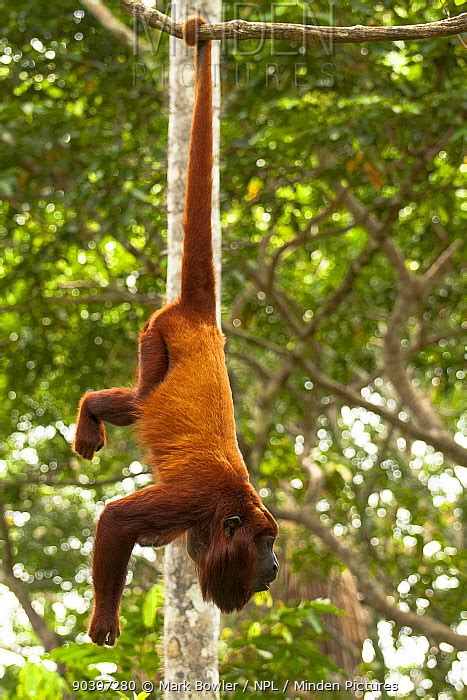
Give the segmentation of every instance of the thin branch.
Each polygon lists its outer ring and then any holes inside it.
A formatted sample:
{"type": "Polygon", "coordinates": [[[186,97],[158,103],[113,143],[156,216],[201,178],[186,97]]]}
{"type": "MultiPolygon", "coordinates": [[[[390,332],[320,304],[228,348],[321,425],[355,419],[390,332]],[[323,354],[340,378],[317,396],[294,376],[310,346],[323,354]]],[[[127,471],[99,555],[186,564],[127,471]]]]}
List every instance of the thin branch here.
{"type": "Polygon", "coordinates": [[[225,323],[224,323],[222,327],[227,336],[233,336],[253,344],[262,349],[270,351],[280,356],[287,357],[289,356],[289,351],[284,347],[267,340],[254,336],[244,330],[225,323]]]}
{"type": "MultiPolygon", "coordinates": [[[[398,295],[387,328],[384,340],[385,370],[402,400],[412,413],[413,427],[416,431],[426,432],[427,437],[421,439],[430,443],[439,449],[456,462],[461,459],[464,465],[467,453],[444,427],[437,415],[428,397],[414,385],[403,362],[401,342],[405,326],[415,303],[422,300],[425,292],[449,267],[452,257],[459,245],[458,240],[448,247],[431,266],[423,276],[418,278],[411,274],[406,265],[404,257],[393,241],[386,237],[382,242],[382,248],[389,263],[394,269],[398,282],[398,295]]],[[[346,186],[340,184],[334,189],[341,197],[344,204],[355,218],[362,222],[375,240],[381,240],[381,233],[389,223],[381,223],[346,186]]]]}
{"type": "Polygon", "coordinates": [[[450,440],[454,443],[452,436],[444,427],[438,415],[427,394],[415,385],[405,365],[404,356],[401,345],[408,321],[413,311],[415,302],[423,300],[423,296],[433,285],[450,267],[453,255],[461,245],[461,240],[453,242],[446,250],[442,252],[429,268],[419,279],[408,273],[411,279],[410,285],[406,284],[407,273],[406,269],[401,275],[397,269],[398,279],[398,291],[384,338],[385,369],[403,403],[409,408],[418,424],[425,426],[435,435],[441,435],[446,441],[450,440]],[[419,298],[414,297],[414,288],[419,292],[419,298]]]}
{"type": "Polygon", "coordinates": [[[362,556],[339,538],[335,536],[331,529],[324,525],[313,511],[284,510],[271,508],[273,515],[278,518],[289,520],[300,524],[309,529],[335,554],[342,560],[357,580],[359,589],[364,596],[366,604],[387,618],[394,621],[400,626],[407,626],[431,639],[441,642],[447,642],[457,649],[462,650],[467,649],[467,636],[458,634],[450,627],[425,615],[420,616],[410,611],[403,611],[388,601],[388,594],[368,573],[368,564],[362,556]]]}
{"type": "Polygon", "coordinates": [[[294,356],[297,362],[313,381],[329,391],[336,397],[344,400],[352,405],[359,406],[378,415],[389,424],[396,428],[404,435],[413,439],[420,440],[432,445],[452,460],[463,466],[467,466],[467,450],[457,443],[447,431],[433,430],[423,423],[419,426],[413,421],[402,421],[396,413],[381,405],[373,404],[362,397],[360,393],[319,371],[315,365],[307,358],[308,354],[306,343],[292,351],[268,341],[256,337],[243,330],[229,326],[225,327],[226,333],[232,335],[283,357],[294,356]]]}
{"type": "MultiPolygon", "coordinates": [[[[298,40],[310,43],[330,42],[339,43],[355,43],[408,40],[421,40],[456,35],[467,31],[467,13],[463,13],[458,16],[429,23],[400,26],[365,27],[361,25],[337,27],[261,22],[250,22],[238,19],[225,22],[213,23],[200,28],[199,37],[203,40],[210,39],[214,40],[229,39],[243,40],[254,39],[298,40]]],[[[183,38],[183,23],[174,21],[166,15],[154,8],[146,6],[142,0],[121,0],[122,7],[128,12],[140,18],[150,26],[178,38],[183,38]]]]}
{"type": "Polygon", "coordinates": [[[389,233],[388,229],[392,222],[387,222],[381,223],[373,213],[351,192],[350,188],[342,184],[339,184],[334,187],[335,192],[339,196],[344,205],[352,215],[356,223],[366,228],[372,237],[379,242],[388,260],[392,266],[397,272],[401,280],[408,286],[412,288],[416,288],[416,281],[408,270],[403,256],[390,238],[385,237],[385,233],[389,233]]]}
{"type": "MultiPolygon", "coordinates": [[[[77,480],[66,480],[52,479],[44,475],[31,475],[26,479],[4,480],[0,483],[0,488],[7,488],[11,486],[28,486],[32,484],[42,486],[49,486],[54,488],[65,487],[72,487],[86,489],[100,489],[110,485],[115,485],[128,478],[135,478],[135,475],[131,475],[125,476],[121,474],[118,476],[99,480],[92,482],[83,483],[77,480]]],[[[142,474],[150,474],[146,471],[138,473],[138,476],[142,474]]]]}
{"type": "Polygon", "coordinates": [[[359,274],[365,266],[369,264],[381,244],[375,240],[371,239],[356,258],[352,260],[341,282],[335,291],[329,296],[321,307],[315,314],[309,323],[305,325],[300,334],[302,339],[308,338],[315,334],[319,326],[323,320],[328,320],[349,294],[359,274]]]}
{"type": "Polygon", "coordinates": [[[140,250],[133,245],[130,240],[125,238],[125,236],[118,233],[118,231],[113,230],[112,233],[113,237],[119,242],[122,247],[138,261],[143,269],[143,272],[149,272],[162,278],[163,275],[161,267],[152,257],[144,252],[144,250],[140,250]]]}
{"type": "Polygon", "coordinates": [[[104,28],[114,35],[123,43],[128,47],[138,53],[148,53],[150,49],[149,45],[139,37],[135,36],[134,32],[130,29],[114,15],[108,7],[100,0],[80,0],[81,4],[93,15],[104,28]]]}
{"type": "Polygon", "coordinates": [[[282,244],[271,256],[271,261],[269,267],[269,274],[272,279],[276,268],[280,260],[285,253],[298,247],[307,242],[313,242],[337,235],[341,235],[347,232],[353,225],[345,227],[338,231],[333,229],[312,234],[313,229],[322,221],[329,217],[337,207],[340,201],[339,196],[336,196],[321,213],[320,212],[308,222],[306,231],[302,232],[293,239],[282,244]]]}
{"type": "MultiPolygon", "coordinates": [[[[442,340],[447,340],[465,335],[465,327],[460,326],[460,327],[448,330],[441,331],[430,336],[425,336],[422,338],[417,338],[409,347],[402,350],[402,354],[408,357],[423,350],[429,346],[438,344],[442,340]]],[[[383,372],[380,368],[379,373],[383,372]]]]}
{"type": "Polygon", "coordinates": [[[414,421],[403,421],[393,412],[382,406],[374,404],[366,400],[357,392],[322,373],[308,360],[296,355],[305,371],[311,379],[337,396],[354,405],[359,406],[378,415],[391,425],[397,428],[401,433],[414,439],[421,440],[433,446],[454,461],[463,466],[467,466],[467,451],[453,439],[447,431],[434,430],[425,424],[416,425],[414,421]]]}
{"type": "Polygon", "coordinates": [[[444,431],[442,424],[431,402],[426,394],[415,385],[407,370],[401,350],[401,343],[407,323],[413,309],[413,297],[410,288],[400,285],[384,338],[384,353],[385,363],[384,370],[391,381],[404,406],[409,408],[415,421],[420,425],[426,425],[431,431],[444,431]]]}
{"type": "Polygon", "coordinates": [[[255,440],[250,452],[250,457],[253,468],[258,469],[264,456],[267,447],[272,418],[271,406],[279,391],[286,385],[295,365],[293,357],[288,357],[281,368],[274,373],[274,376],[264,388],[259,397],[253,413],[255,440]]]}
{"type": "Polygon", "coordinates": [[[61,305],[70,304],[78,305],[83,304],[91,304],[106,301],[117,303],[131,302],[154,307],[161,305],[162,301],[159,295],[150,296],[146,294],[131,293],[124,290],[119,290],[113,291],[111,290],[92,295],[68,296],[58,296],[42,297],[27,304],[21,305],[12,305],[0,306],[0,313],[28,313],[37,307],[42,305],[45,299],[48,305],[56,303],[61,305]]]}
{"type": "Polygon", "coordinates": [[[248,264],[244,267],[245,274],[255,283],[258,288],[266,293],[270,296],[272,303],[279,311],[282,317],[294,336],[299,337],[300,335],[301,326],[293,308],[297,309],[295,300],[284,292],[277,289],[267,277],[267,269],[263,265],[257,268],[252,265],[248,264]]]}
{"type": "Polygon", "coordinates": [[[272,382],[275,378],[275,372],[266,368],[260,361],[247,353],[237,351],[227,348],[227,357],[239,360],[249,366],[256,374],[261,376],[261,378],[267,382],[272,382]]]}
{"type": "Polygon", "coordinates": [[[459,239],[452,242],[436,259],[424,273],[421,278],[421,282],[425,290],[427,291],[449,271],[452,263],[452,257],[462,245],[462,240],[459,239]]]}
{"type": "Polygon", "coordinates": [[[25,612],[34,631],[47,651],[51,651],[54,648],[62,644],[62,639],[51,629],[47,625],[44,620],[33,608],[27,587],[22,581],[14,576],[13,569],[14,564],[12,546],[8,526],[5,515],[3,504],[0,504],[0,534],[3,541],[3,564],[0,573],[0,582],[6,586],[14,593],[25,612]]]}
{"type": "Polygon", "coordinates": [[[232,323],[235,319],[239,319],[241,317],[243,309],[245,305],[249,301],[255,290],[252,284],[247,284],[235,297],[232,301],[230,308],[230,323],[232,323]]]}

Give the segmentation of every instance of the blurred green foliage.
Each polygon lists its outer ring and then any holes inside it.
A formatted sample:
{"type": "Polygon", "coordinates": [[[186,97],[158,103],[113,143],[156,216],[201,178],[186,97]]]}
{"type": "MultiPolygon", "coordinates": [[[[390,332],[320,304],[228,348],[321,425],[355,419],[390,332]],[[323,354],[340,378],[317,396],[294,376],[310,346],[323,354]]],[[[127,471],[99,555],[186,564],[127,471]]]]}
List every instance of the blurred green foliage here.
{"type": "MultiPolygon", "coordinates": [[[[110,428],[108,445],[90,465],[70,455],[70,444],[77,401],[85,390],[130,384],[135,369],[137,332],[164,296],[166,271],[167,35],[144,62],[104,29],[78,2],[37,2],[27,8],[7,0],[0,18],[1,127],[0,132],[0,302],[2,311],[0,437],[1,495],[13,558],[13,573],[62,644],[48,656],[5,585],[0,592],[9,615],[2,627],[2,644],[20,654],[4,665],[0,688],[6,698],[57,699],[72,691],[72,681],[102,677],[141,681],[160,678],[162,629],[160,563],[136,551],[122,608],[123,632],[115,649],[100,649],[87,643],[84,636],[91,603],[90,564],[94,519],[106,499],[128,493],[149,479],[131,431],[110,428]]],[[[363,204],[383,222],[392,203],[401,200],[391,233],[410,270],[419,275],[458,234],[462,225],[464,65],[459,37],[419,42],[301,47],[295,43],[227,42],[222,60],[223,110],[221,134],[223,253],[223,316],[227,321],[235,301],[234,326],[260,340],[260,347],[233,333],[227,345],[241,440],[246,451],[256,444],[258,405],[268,383],[254,363],[275,374],[281,365],[268,343],[290,350],[297,346],[270,290],[257,289],[253,276],[260,254],[271,260],[280,247],[303,235],[303,243],[282,257],[274,283],[291,298],[290,318],[300,325],[314,317],[367,243],[365,222],[354,222],[342,206],[310,233],[310,220],[328,205],[335,186],[344,179],[363,204]],[[425,166],[421,156],[440,143],[425,166]]],[[[462,512],[461,473],[432,449],[418,454],[377,423],[340,412],[341,400],[314,384],[298,366],[268,408],[267,437],[260,460],[251,463],[253,481],[279,506],[289,499],[305,509],[307,478],[300,461],[309,411],[315,416],[310,454],[325,479],[318,505],[322,520],[367,558],[368,574],[384,585],[396,604],[451,624],[459,621],[463,604],[462,512]],[[369,439],[358,444],[358,430],[369,439]]],[[[297,603],[282,589],[272,607],[261,597],[239,618],[226,620],[222,638],[222,679],[332,678],[340,670],[320,649],[328,635],[321,615],[332,610],[320,601],[297,603]]],[[[324,373],[347,386],[379,367],[382,340],[397,288],[394,272],[379,251],[355,278],[352,290],[320,326],[308,353],[324,373]]],[[[457,334],[463,318],[459,252],[448,275],[429,294],[419,310],[428,334],[440,338],[410,355],[410,369],[418,385],[428,392],[448,430],[459,433],[462,404],[462,348],[457,334]]],[[[374,611],[369,633],[374,649],[360,670],[379,681],[398,671],[408,688],[397,697],[461,698],[457,652],[431,642],[423,654],[406,653],[415,637],[406,627],[383,640],[374,611]]],[[[404,24],[442,19],[449,3],[420,0],[361,2],[335,3],[333,24],[404,24]]],[[[292,553],[285,534],[279,544],[294,576],[304,584],[325,580],[343,564],[305,529],[295,526],[292,553]]],[[[309,22],[329,23],[329,3],[319,0],[311,6],[290,3],[272,11],[266,3],[240,9],[240,16],[254,20],[301,21],[304,9],[309,22]]],[[[382,391],[383,381],[376,372],[372,391],[382,391]]],[[[224,3],[225,18],[234,16],[234,3],[224,3]]],[[[107,4],[128,25],[115,0],[107,4]]],[[[90,697],[79,690],[72,697],[90,697]]]]}

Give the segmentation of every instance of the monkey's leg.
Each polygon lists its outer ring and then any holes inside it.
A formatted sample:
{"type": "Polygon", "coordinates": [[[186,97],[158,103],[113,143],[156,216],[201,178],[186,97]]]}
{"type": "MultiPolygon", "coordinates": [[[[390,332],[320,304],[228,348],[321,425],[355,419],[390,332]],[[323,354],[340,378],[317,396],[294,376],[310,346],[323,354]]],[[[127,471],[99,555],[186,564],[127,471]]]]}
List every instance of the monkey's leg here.
{"type": "Polygon", "coordinates": [[[183,533],[187,526],[182,523],[183,513],[177,512],[177,501],[173,502],[174,496],[169,497],[161,486],[150,486],[117,501],[109,503],[104,509],[98,523],[94,547],[93,567],[94,601],[93,613],[89,629],[89,634],[95,643],[101,645],[105,643],[113,645],[120,632],[118,620],[120,601],[124,586],[128,562],[134,545],[139,538],[150,537],[155,546],[162,546],[183,533]]]}
{"type": "Polygon", "coordinates": [[[94,453],[103,447],[105,443],[105,432],[103,420],[118,426],[130,425],[135,420],[137,415],[135,399],[137,395],[133,389],[115,389],[87,393],[82,397],[79,408],[76,434],[74,444],[74,451],[86,459],[92,459],[94,453]]]}

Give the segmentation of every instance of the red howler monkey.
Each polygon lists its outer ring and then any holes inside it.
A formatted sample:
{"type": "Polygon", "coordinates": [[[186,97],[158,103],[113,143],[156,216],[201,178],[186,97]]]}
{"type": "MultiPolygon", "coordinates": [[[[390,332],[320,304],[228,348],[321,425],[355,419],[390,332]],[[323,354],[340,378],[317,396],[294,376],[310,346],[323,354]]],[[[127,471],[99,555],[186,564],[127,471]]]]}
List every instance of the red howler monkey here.
{"type": "Polygon", "coordinates": [[[254,592],[268,589],[279,568],[272,546],[278,531],[277,525],[249,481],[249,476],[237,443],[232,400],[223,351],[224,339],[216,324],[215,277],[212,258],[211,221],[212,169],[212,113],[211,46],[209,41],[197,43],[197,30],[203,19],[191,17],[185,25],[184,38],[190,46],[196,46],[197,85],[190,144],[184,223],[184,245],[180,299],[153,314],[139,337],[139,361],[136,386],[131,389],[113,389],[87,393],[80,402],[74,451],[89,460],[105,443],[104,421],[121,426],[135,423],[142,445],[146,448],[157,479],[157,483],[107,505],[98,521],[93,558],[94,606],[89,632],[94,643],[112,645],[119,634],[119,607],[130,555],[134,544],[164,546],[187,531],[187,549],[196,566],[204,599],[213,601],[224,612],[242,609],[254,592]]]}

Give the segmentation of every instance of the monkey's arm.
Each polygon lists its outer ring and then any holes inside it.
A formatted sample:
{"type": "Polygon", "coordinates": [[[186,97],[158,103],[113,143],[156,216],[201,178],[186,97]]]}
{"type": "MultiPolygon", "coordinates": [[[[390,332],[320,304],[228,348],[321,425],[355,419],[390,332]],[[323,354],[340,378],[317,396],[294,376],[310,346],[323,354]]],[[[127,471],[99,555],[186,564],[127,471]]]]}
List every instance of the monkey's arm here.
{"type": "Polygon", "coordinates": [[[94,547],[93,567],[94,605],[89,634],[95,643],[101,645],[105,643],[113,645],[120,632],[118,621],[120,601],[125,582],[127,568],[132,549],[138,539],[149,539],[153,546],[163,546],[182,534],[191,524],[189,510],[182,499],[176,500],[161,486],[150,486],[117,501],[109,503],[104,509],[98,523],[94,547]]]}
{"type": "Polygon", "coordinates": [[[136,392],[132,389],[112,389],[86,393],[81,399],[78,414],[76,434],[74,444],[74,451],[86,459],[92,459],[94,453],[103,447],[105,443],[105,429],[102,421],[106,421],[115,425],[123,426],[132,424],[136,417],[136,392]]]}
{"type": "Polygon", "coordinates": [[[103,447],[105,443],[105,430],[103,421],[119,426],[131,425],[137,419],[137,400],[143,397],[159,383],[163,380],[167,371],[168,361],[167,351],[162,333],[159,328],[160,324],[160,317],[150,321],[140,337],[139,348],[138,381],[135,389],[121,389],[117,388],[88,393],[83,396],[80,403],[78,414],[76,435],[74,443],[74,451],[86,459],[92,459],[94,453],[103,447]]]}

